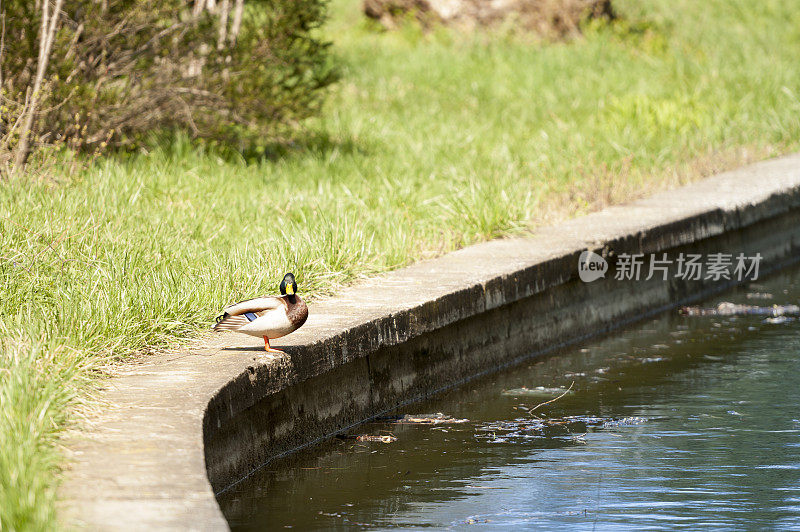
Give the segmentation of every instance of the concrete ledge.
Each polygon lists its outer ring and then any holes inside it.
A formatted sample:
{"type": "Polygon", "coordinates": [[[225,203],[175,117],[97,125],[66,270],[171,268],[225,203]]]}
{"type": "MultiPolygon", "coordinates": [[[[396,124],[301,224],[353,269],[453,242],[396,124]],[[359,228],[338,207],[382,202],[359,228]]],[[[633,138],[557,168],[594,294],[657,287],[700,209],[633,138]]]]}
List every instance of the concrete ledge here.
{"type": "Polygon", "coordinates": [[[238,335],[222,336],[186,352],[154,357],[111,380],[105,395],[111,405],[85,433],[75,435],[68,443],[74,465],[65,482],[66,516],[92,528],[163,529],[223,529],[227,526],[214,497],[269,460],[396,407],[487,372],[727,287],[727,282],[664,280],[625,282],[609,278],[586,284],[577,279],[578,255],[587,248],[606,256],[612,265],[620,253],[762,253],[762,269],[775,269],[800,258],[800,153],[721,174],[689,186],[543,229],[531,238],[500,240],[481,244],[369,280],[313,305],[308,323],[283,343],[288,357],[265,356],[258,340],[238,335]]]}

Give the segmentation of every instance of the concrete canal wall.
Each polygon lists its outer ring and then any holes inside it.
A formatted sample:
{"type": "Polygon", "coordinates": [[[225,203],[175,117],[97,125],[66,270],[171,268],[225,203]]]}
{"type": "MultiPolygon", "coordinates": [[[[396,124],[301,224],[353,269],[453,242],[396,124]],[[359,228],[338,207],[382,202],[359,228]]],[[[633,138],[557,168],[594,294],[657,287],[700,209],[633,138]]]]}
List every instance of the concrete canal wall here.
{"type": "Polygon", "coordinates": [[[288,352],[288,357],[265,356],[257,340],[237,335],[222,336],[183,352],[154,357],[112,379],[105,396],[110,405],[87,433],[74,435],[69,445],[75,466],[65,487],[75,521],[93,527],[120,527],[119,515],[127,515],[129,529],[164,528],[220,529],[226,526],[212,494],[226,490],[271,459],[334,434],[360,422],[470,379],[729,287],[734,280],[683,280],[673,268],[667,281],[657,275],[648,281],[646,259],[640,280],[614,280],[620,255],[665,253],[674,261],[681,253],[761,255],[760,275],[800,259],[800,155],[792,155],[721,174],[694,184],[543,229],[528,238],[500,240],[478,245],[362,282],[312,306],[308,323],[299,332],[274,343],[288,352]],[[578,258],[587,248],[606,258],[610,268],[605,277],[586,284],[578,276],[578,258]]]}

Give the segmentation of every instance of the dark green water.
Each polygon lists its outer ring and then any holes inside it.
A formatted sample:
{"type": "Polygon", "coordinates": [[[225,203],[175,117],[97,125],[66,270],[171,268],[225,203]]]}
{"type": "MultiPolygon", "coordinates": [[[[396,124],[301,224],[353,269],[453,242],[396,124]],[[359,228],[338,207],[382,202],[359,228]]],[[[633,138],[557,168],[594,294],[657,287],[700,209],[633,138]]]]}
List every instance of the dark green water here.
{"type": "MultiPolygon", "coordinates": [[[[332,440],[286,459],[272,463],[219,499],[233,529],[299,528],[308,529],[456,528],[617,530],[696,529],[800,530],[800,321],[759,317],[684,317],[672,312],[606,338],[495,374],[402,410],[399,414],[440,412],[470,421],[460,424],[429,426],[374,423],[359,427],[350,434],[393,434],[395,443],[364,443],[351,440],[332,440]],[[566,388],[574,381],[573,392],[537,410],[538,419],[525,410],[559,394],[508,396],[508,390],[537,387],[566,388]]],[[[705,304],[727,301],[764,305],[796,303],[800,300],[800,269],[717,297],[705,304]]]]}

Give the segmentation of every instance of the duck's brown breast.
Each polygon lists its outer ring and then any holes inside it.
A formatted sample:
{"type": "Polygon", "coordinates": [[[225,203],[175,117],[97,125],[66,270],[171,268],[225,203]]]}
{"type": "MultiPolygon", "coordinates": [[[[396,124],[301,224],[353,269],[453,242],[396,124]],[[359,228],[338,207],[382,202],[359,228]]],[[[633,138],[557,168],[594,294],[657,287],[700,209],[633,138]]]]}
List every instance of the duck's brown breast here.
{"type": "Polygon", "coordinates": [[[287,317],[291,324],[294,326],[295,330],[303,325],[306,321],[308,317],[308,308],[306,304],[300,296],[295,296],[293,301],[287,298],[286,302],[287,304],[287,317]]]}

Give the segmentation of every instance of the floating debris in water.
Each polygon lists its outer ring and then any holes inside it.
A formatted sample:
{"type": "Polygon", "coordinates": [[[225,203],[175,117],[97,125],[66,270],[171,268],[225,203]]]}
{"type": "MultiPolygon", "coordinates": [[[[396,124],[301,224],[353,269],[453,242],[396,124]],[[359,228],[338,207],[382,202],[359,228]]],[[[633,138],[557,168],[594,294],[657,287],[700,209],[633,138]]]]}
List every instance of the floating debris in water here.
{"type": "Polygon", "coordinates": [[[649,419],[640,417],[626,417],[617,419],[592,416],[566,416],[559,418],[544,419],[534,418],[519,418],[509,421],[499,421],[485,423],[477,427],[475,437],[488,443],[522,443],[536,440],[551,439],[561,440],[570,443],[586,444],[585,438],[590,428],[597,428],[601,429],[625,427],[645,423],[649,419]]]}
{"type": "Polygon", "coordinates": [[[361,442],[368,442],[389,443],[397,442],[397,438],[393,435],[373,435],[365,434],[363,435],[338,435],[337,437],[341,439],[354,440],[361,442]]]}
{"type": "Polygon", "coordinates": [[[355,438],[357,441],[368,442],[390,443],[397,442],[397,437],[390,435],[360,435],[355,438]]]}
{"type": "Polygon", "coordinates": [[[723,302],[718,304],[716,308],[688,307],[682,307],[679,312],[688,316],[715,316],[754,315],[780,316],[800,314],[800,307],[796,305],[775,305],[768,307],[736,304],[729,302],[723,302]]]}
{"type": "Polygon", "coordinates": [[[639,359],[642,363],[652,363],[659,362],[665,360],[665,358],[663,357],[648,357],[639,359]]]}
{"type": "Polygon", "coordinates": [[[776,317],[772,317],[764,319],[765,323],[774,324],[781,324],[793,321],[795,320],[795,318],[784,316],[780,316],[776,317]]]}
{"type": "Polygon", "coordinates": [[[511,389],[502,391],[501,394],[505,396],[534,396],[539,397],[566,393],[567,389],[562,387],[548,387],[538,386],[540,387],[530,388],[524,387],[511,389]]]}
{"type": "Polygon", "coordinates": [[[395,416],[378,418],[379,421],[390,422],[398,424],[440,424],[465,423],[469,421],[468,419],[458,419],[440,412],[433,414],[421,414],[417,415],[407,414],[403,416],[395,416]]]}
{"type": "Polygon", "coordinates": [[[607,421],[603,423],[603,428],[623,427],[628,426],[638,425],[647,422],[647,418],[637,417],[626,417],[617,420],[613,420],[607,421]]]}
{"type": "Polygon", "coordinates": [[[746,295],[747,299],[772,299],[773,295],[770,293],[755,292],[751,292],[746,295]]]}
{"type": "Polygon", "coordinates": [[[586,439],[587,433],[583,433],[585,434],[576,435],[571,438],[572,441],[576,443],[582,444],[586,444],[586,439]]]}

